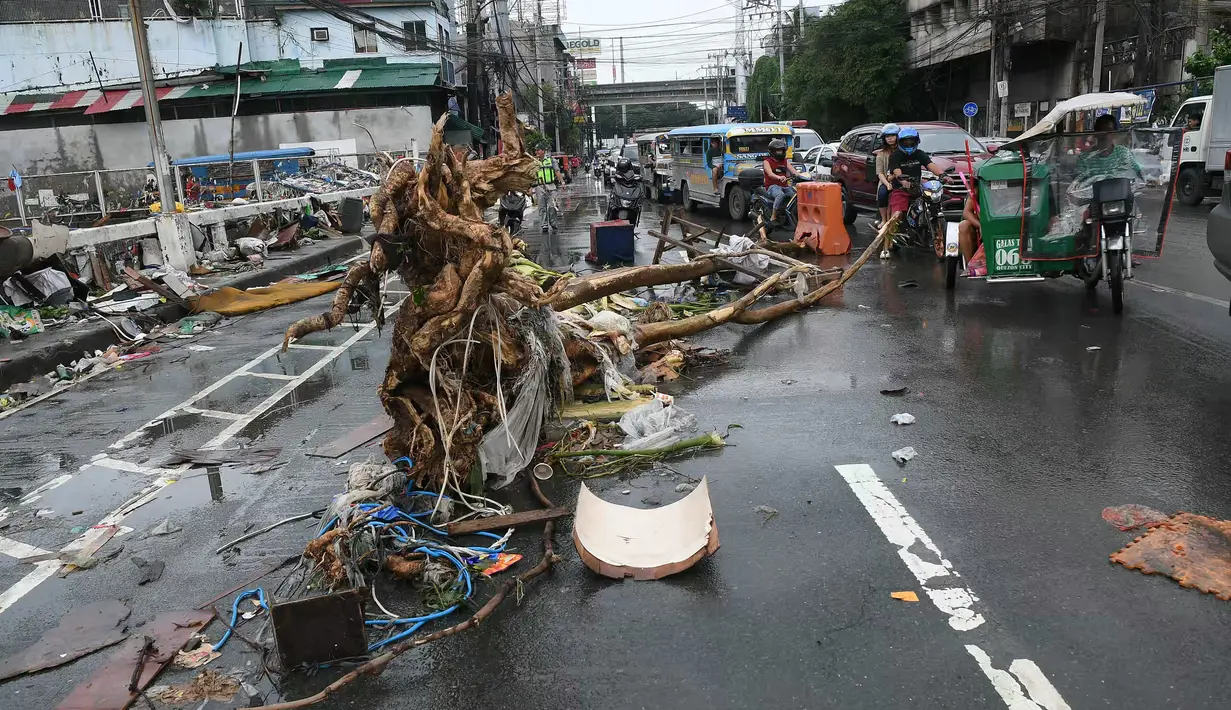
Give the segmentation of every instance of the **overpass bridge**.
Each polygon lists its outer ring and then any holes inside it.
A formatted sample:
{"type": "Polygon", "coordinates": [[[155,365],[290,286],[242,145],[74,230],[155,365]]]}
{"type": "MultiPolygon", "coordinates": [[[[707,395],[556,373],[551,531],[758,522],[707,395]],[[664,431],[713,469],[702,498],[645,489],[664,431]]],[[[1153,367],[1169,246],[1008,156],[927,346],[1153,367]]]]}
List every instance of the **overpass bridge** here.
{"type": "Polygon", "coordinates": [[[735,76],[709,78],[646,82],[633,82],[586,86],[582,87],[581,101],[589,106],[634,105],[639,104],[717,101],[724,98],[734,101],[736,89],[735,76]]]}

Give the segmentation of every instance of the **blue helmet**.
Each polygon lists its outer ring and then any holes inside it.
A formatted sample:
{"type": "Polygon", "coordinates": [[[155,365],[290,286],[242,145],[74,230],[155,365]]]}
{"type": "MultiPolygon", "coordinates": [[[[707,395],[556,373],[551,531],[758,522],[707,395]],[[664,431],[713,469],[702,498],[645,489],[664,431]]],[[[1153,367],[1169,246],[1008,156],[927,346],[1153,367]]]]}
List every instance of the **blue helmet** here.
{"type": "Polygon", "coordinates": [[[905,153],[909,155],[913,153],[918,146],[920,139],[918,131],[910,127],[900,129],[898,136],[898,147],[905,153]],[[909,145],[907,143],[909,139],[911,141],[909,145]]]}
{"type": "Polygon", "coordinates": [[[887,136],[889,135],[898,136],[900,129],[896,123],[887,123],[882,128],[880,132],[880,136],[887,136]]]}

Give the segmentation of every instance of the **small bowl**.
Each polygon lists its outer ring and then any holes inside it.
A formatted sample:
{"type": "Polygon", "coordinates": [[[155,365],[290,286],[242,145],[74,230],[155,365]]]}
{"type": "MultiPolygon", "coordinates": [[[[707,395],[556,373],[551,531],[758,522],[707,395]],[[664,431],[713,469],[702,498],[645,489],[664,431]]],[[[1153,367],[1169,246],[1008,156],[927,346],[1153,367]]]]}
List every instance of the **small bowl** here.
{"type": "Polygon", "coordinates": [[[554,472],[553,467],[549,464],[544,462],[540,462],[533,467],[533,475],[540,480],[547,480],[551,478],[554,472]]]}

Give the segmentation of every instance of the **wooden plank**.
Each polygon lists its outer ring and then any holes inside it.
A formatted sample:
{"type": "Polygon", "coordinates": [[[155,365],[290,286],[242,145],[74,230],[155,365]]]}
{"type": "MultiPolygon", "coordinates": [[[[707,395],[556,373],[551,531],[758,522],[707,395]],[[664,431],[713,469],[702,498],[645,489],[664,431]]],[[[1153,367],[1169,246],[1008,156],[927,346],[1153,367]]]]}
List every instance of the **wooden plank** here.
{"type": "Polygon", "coordinates": [[[387,413],[382,413],[370,422],[352,430],[346,434],[307,453],[310,456],[329,458],[337,458],[387,432],[393,428],[394,423],[387,413]]]}
{"type": "MultiPolygon", "coordinates": [[[[728,259],[720,257],[711,257],[728,268],[746,274],[760,281],[769,277],[769,274],[736,263],[728,259]]],[[[695,247],[685,243],[677,241],[671,238],[650,230],[650,234],[669,244],[686,250],[691,254],[695,256],[702,254],[700,250],[695,247]]]]}
{"type": "Polygon", "coordinates": [[[203,631],[215,614],[212,610],[204,611],[180,611],[159,613],[151,622],[136,629],[131,637],[112,653],[105,664],[79,685],[57,706],[59,710],[124,710],[139,696],[129,688],[136,674],[136,688],[144,690],[183,647],[194,634],[203,631]],[[143,653],[147,639],[153,640],[153,651],[147,654],[143,653]],[[138,661],[142,663],[140,671],[136,673],[138,661]]]}
{"type": "Polygon", "coordinates": [[[155,282],[129,266],[124,266],[125,275],[137,282],[143,287],[154,292],[173,303],[183,301],[180,297],[168,288],[155,282]]]}
{"type": "Polygon", "coordinates": [[[558,507],[556,508],[530,510],[511,514],[464,521],[448,524],[447,531],[450,536],[464,535],[479,532],[503,530],[528,524],[553,520],[571,515],[572,511],[566,508],[558,507]]]}

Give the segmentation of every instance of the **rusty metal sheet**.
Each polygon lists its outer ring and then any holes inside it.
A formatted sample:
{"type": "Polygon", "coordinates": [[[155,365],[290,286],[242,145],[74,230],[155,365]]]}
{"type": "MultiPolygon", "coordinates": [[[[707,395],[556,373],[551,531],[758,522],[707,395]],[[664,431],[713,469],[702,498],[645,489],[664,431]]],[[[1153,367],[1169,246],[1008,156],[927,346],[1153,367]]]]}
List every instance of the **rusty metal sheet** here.
{"type": "Polygon", "coordinates": [[[105,665],[78,686],[57,706],[57,710],[123,710],[136,699],[137,694],[129,690],[137,663],[143,663],[137,682],[137,688],[145,689],[194,634],[203,630],[214,616],[214,611],[192,611],[161,612],[147,625],[133,630],[132,635],[112,653],[105,665]],[[147,637],[153,640],[153,652],[148,654],[143,652],[147,637]]]}
{"type": "Polygon", "coordinates": [[[1147,574],[1159,574],[1170,577],[1183,586],[1211,594],[1222,600],[1231,601],[1231,522],[1185,512],[1174,515],[1111,556],[1112,561],[1147,574]]]}
{"type": "Polygon", "coordinates": [[[0,680],[55,667],[115,644],[127,638],[123,624],[132,611],[120,601],[111,600],[92,604],[68,612],[62,617],[58,626],[47,631],[37,642],[20,652],[0,661],[0,680]]]}
{"type": "Polygon", "coordinates": [[[305,664],[318,664],[367,655],[367,641],[364,625],[363,602],[364,590],[347,590],[336,594],[325,595],[273,605],[270,610],[274,636],[283,667],[289,669],[305,664]]]}

